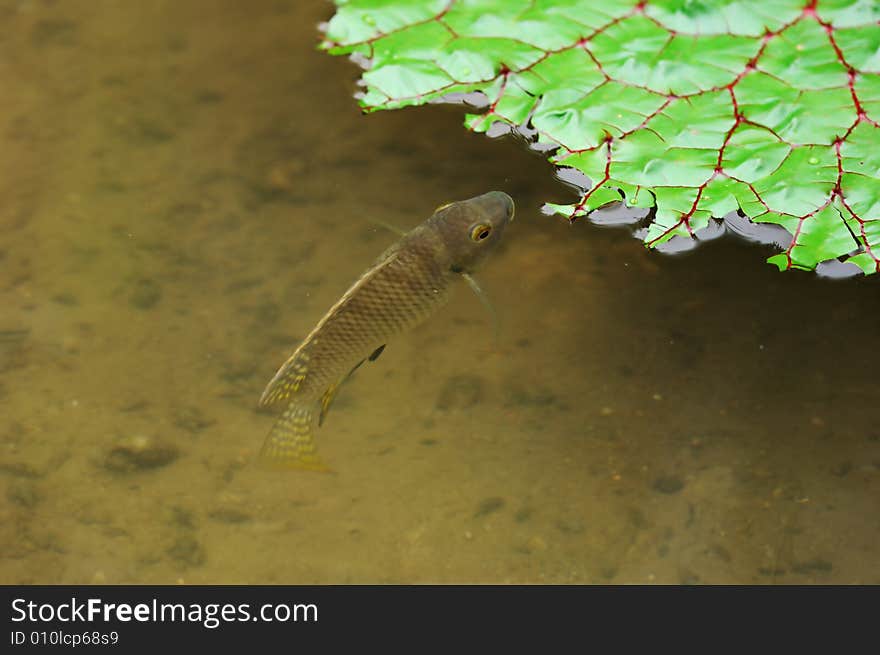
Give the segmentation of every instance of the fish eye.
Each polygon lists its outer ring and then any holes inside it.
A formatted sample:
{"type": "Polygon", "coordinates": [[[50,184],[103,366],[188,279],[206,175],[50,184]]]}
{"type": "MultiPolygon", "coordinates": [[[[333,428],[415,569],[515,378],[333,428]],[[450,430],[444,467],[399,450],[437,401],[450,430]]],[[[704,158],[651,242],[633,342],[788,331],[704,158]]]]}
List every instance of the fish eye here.
{"type": "Polygon", "coordinates": [[[480,223],[473,226],[470,231],[470,237],[473,241],[477,242],[487,239],[492,230],[492,225],[480,223]]]}

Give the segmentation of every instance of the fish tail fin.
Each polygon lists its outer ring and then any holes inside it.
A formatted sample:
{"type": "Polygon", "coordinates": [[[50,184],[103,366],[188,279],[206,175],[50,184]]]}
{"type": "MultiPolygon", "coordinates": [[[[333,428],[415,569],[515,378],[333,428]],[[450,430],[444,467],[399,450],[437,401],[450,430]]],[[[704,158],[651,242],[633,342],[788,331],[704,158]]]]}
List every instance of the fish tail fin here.
{"type": "Polygon", "coordinates": [[[319,458],[313,439],[314,410],[310,407],[293,403],[288,406],[272,428],[264,443],[260,455],[261,463],[268,469],[294,470],[296,469],[328,472],[332,470],[319,458]]]}

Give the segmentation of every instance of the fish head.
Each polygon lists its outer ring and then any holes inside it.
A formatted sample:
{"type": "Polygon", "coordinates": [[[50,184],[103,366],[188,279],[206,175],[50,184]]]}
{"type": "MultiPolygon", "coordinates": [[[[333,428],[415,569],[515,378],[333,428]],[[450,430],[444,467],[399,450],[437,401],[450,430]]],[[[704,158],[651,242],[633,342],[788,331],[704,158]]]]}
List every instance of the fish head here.
{"type": "Polygon", "coordinates": [[[499,243],[505,227],[514,217],[514,202],[508,194],[500,191],[492,191],[476,197],[443,205],[436,210],[429,223],[443,241],[446,252],[450,260],[450,269],[456,272],[465,273],[473,271],[485,257],[499,243]]]}

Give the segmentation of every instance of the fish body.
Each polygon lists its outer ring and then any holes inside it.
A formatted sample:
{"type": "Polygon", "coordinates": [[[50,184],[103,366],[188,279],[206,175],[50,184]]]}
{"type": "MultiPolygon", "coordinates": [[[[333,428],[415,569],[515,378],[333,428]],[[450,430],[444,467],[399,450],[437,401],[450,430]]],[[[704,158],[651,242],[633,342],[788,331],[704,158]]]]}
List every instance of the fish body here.
{"type": "Polygon", "coordinates": [[[377,358],[388,340],[424,321],[447,300],[451,284],[460,277],[470,275],[497,243],[514,212],[513,200],[503,192],[494,191],[467,200],[450,203],[439,208],[423,223],[405,234],[376,260],[326,313],[269,382],[260,400],[261,405],[270,405],[284,401],[288,405],[267,436],[260,457],[269,467],[328,470],[316,452],[313,439],[316,416],[321,422],[341,383],[365,360],[377,358]]]}

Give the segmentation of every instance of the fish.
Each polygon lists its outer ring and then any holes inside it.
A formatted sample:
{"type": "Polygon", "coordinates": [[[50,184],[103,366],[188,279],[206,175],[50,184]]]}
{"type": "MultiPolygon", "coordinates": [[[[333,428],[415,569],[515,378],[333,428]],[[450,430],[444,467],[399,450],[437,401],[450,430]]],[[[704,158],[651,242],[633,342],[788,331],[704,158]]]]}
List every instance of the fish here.
{"type": "Polygon", "coordinates": [[[331,471],[317,452],[313,435],[317,425],[321,425],[342,383],[366,361],[376,361],[390,339],[422,323],[445,303],[455,282],[462,278],[479,293],[473,273],[500,241],[507,224],[513,219],[515,208],[512,198],[502,191],[491,191],[472,198],[441,205],[422,223],[404,234],[381,254],[324,315],[279,369],[266,387],[259,401],[260,407],[286,403],[286,407],[274,424],[264,442],[258,459],[265,468],[331,471]]]}

